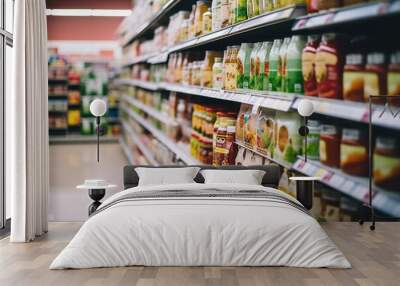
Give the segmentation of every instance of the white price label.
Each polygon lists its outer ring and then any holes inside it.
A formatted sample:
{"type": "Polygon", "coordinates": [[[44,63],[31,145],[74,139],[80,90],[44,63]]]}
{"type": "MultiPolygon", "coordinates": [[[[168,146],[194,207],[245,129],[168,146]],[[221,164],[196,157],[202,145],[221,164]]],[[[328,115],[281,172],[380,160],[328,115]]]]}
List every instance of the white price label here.
{"type": "Polygon", "coordinates": [[[324,14],[319,16],[315,16],[310,18],[305,25],[306,28],[320,26],[328,23],[332,21],[334,17],[334,14],[332,13],[327,13],[329,14],[324,14]]]}
{"type": "Polygon", "coordinates": [[[349,194],[353,194],[355,186],[356,186],[356,183],[352,182],[354,181],[346,180],[344,184],[342,185],[341,190],[346,193],[349,194]]]}

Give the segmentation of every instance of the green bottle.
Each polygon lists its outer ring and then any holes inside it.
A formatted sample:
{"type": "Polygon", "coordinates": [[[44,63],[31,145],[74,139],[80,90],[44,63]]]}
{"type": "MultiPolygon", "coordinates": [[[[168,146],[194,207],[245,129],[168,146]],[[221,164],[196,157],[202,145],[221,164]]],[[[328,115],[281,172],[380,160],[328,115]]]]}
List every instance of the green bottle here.
{"type": "Polygon", "coordinates": [[[269,63],[269,57],[273,43],[271,42],[264,42],[261,48],[259,53],[260,69],[260,74],[257,81],[257,90],[268,90],[268,83],[269,63]]]}
{"type": "Polygon", "coordinates": [[[270,91],[278,91],[280,88],[281,82],[280,84],[280,79],[278,79],[278,72],[279,52],[280,48],[282,44],[282,40],[280,39],[276,39],[273,43],[270,54],[269,55],[269,63],[268,84],[269,82],[268,89],[270,91]]]}
{"type": "MultiPolygon", "coordinates": [[[[236,18],[236,23],[247,19],[248,18],[247,11],[247,0],[236,0],[236,12],[235,10],[236,18]]],[[[250,1],[252,0],[248,0],[250,1]]]]}
{"type": "Polygon", "coordinates": [[[298,35],[292,36],[292,38],[286,53],[286,77],[285,92],[303,94],[304,91],[303,86],[302,63],[302,52],[305,46],[305,37],[298,35]]]}
{"type": "Polygon", "coordinates": [[[237,64],[238,68],[237,87],[238,88],[243,88],[247,89],[249,88],[250,78],[250,57],[252,49],[252,44],[250,43],[242,43],[238,55],[238,59],[237,64]]]}

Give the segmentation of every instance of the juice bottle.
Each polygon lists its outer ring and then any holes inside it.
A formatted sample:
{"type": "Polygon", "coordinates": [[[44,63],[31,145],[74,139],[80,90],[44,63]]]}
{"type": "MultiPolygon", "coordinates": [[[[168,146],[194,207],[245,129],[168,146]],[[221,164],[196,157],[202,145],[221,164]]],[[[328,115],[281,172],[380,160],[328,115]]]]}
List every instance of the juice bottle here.
{"type": "Polygon", "coordinates": [[[211,7],[212,15],[212,31],[214,31],[218,30],[221,26],[221,16],[221,0],[213,0],[212,3],[212,9],[211,7]]]}
{"type": "Polygon", "coordinates": [[[269,57],[273,43],[269,41],[268,42],[264,42],[260,50],[259,56],[260,64],[260,73],[258,81],[257,88],[259,90],[268,90],[268,85],[269,65],[269,57]]]}
{"type": "Polygon", "coordinates": [[[236,0],[235,15],[235,23],[240,22],[247,19],[248,18],[247,11],[247,0],[236,0]]]}
{"type": "Polygon", "coordinates": [[[301,94],[303,93],[303,87],[302,64],[302,52],[305,45],[305,41],[304,37],[299,35],[292,36],[292,38],[287,50],[287,63],[286,84],[286,88],[285,92],[301,94]]]}
{"type": "Polygon", "coordinates": [[[203,18],[203,14],[207,12],[208,8],[207,4],[203,1],[197,1],[196,4],[196,8],[194,21],[195,31],[195,36],[198,36],[202,34],[202,29],[203,25],[202,22],[203,18]]]}
{"type": "Polygon", "coordinates": [[[257,76],[259,73],[259,62],[257,67],[257,56],[260,49],[262,45],[262,42],[258,42],[260,43],[255,43],[252,51],[250,57],[250,77],[249,88],[252,89],[256,89],[257,77],[257,76]]]}
{"type": "Polygon", "coordinates": [[[282,44],[282,40],[281,39],[278,39],[274,40],[272,48],[269,57],[269,67],[268,80],[269,84],[268,89],[270,91],[277,91],[280,89],[281,85],[280,80],[278,77],[278,71],[279,55],[279,51],[282,44]]]}
{"type": "Polygon", "coordinates": [[[278,65],[278,82],[280,83],[278,86],[278,91],[285,91],[286,89],[285,85],[286,83],[286,57],[287,49],[291,39],[290,37],[285,37],[283,43],[280,48],[279,52],[278,65]]]}
{"type": "Polygon", "coordinates": [[[241,46],[238,56],[237,66],[238,70],[237,83],[237,88],[245,88],[245,89],[249,88],[250,76],[250,56],[252,49],[252,44],[250,43],[242,43],[241,46]]]}

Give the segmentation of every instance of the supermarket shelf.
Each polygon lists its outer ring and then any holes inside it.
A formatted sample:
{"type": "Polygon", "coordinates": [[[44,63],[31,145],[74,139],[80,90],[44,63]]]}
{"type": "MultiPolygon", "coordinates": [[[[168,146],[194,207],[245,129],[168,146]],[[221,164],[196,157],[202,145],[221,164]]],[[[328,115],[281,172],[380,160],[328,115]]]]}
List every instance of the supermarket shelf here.
{"type": "Polygon", "coordinates": [[[119,79],[115,81],[115,82],[120,85],[129,85],[138,87],[149,90],[154,91],[159,90],[160,88],[157,83],[146,81],[134,79],[119,79]]]}
{"type": "Polygon", "coordinates": [[[231,38],[251,31],[264,29],[268,27],[273,29],[275,25],[284,22],[290,23],[298,16],[306,14],[306,7],[303,5],[294,5],[276,10],[241,22],[216,31],[187,41],[170,48],[169,53],[180,51],[196,47],[218,41],[227,38],[231,38]]]}
{"type": "Polygon", "coordinates": [[[150,20],[144,23],[136,29],[131,32],[126,34],[126,35],[122,41],[122,46],[126,46],[127,45],[134,40],[138,38],[142,35],[156,26],[158,22],[172,10],[175,6],[181,2],[184,2],[181,0],[171,0],[165,4],[150,20]]]}
{"type": "Polygon", "coordinates": [[[125,95],[123,95],[123,99],[130,104],[136,107],[145,112],[149,115],[166,124],[173,124],[177,122],[168,116],[162,113],[158,110],[146,105],[139,101],[129,96],[125,95]]]}
{"type": "MultiPolygon", "coordinates": [[[[350,101],[320,98],[316,97],[301,96],[297,96],[295,101],[292,106],[293,109],[297,109],[299,103],[302,99],[306,98],[312,101],[314,105],[315,111],[317,113],[325,115],[350,120],[360,122],[368,123],[369,107],[367,103],[354,102],[350,101]]],[[[379,117],[384,107],[383,105],[373,105],[373,112],[372,121],[373,125],[396,129],[400,130],[400,116],[392,116],[389,110],[386,111],[382,117],[379,117]]],[[[393,114],[400,113],[400,109],[392,107],[393,114]]]]}
{"type": "Polygon", "coordinates": [[[140,124],[151,133],[157,139],[162,143],[176,155],[178,159],[179,159],[188,165],[200,165],[201,163],[191,156],[188,151],[183,149],[178,146],[177,142],[174,141],[167,136],[161,131],[154,127],[151,123],[141,116],[134,112],[128,108],[122,106],[122,110],[126,112],[132,119],[136,121],[140,124]]]}
{"type": "Polygon", "coordinates": [[[122,63],[122,67],[129,67],[129,66],[141,63],[145,63],[151,58],[155,56],[155,54],[148,54],[146,55],[142,55],[134,58],[128,61],[122,63]]]}
{"type": "Polygon", "coordinates": [[[160,83],[159,86],[163,89],[183,93],[195,95],[208,97],[216,99],[232,101],[242,103],[264,107],[282,111],[289,111],[295,98],[295,95],[281,93],[263,92],[248,90],[229,91],[209,88],[205,88],[197,86],[190,86],[178,84],[164,83],[160,83]]]}
{"type": "Polygon", "coordinates": [[[400,16],[400,1],[392,1],[392,4],[388,1],[379,1],[381,2],[365,3],[342,8],[328,10],[328,11],[305,16],[298,19],[293,27],[292,31],[302,31],[321,30],[339,26],[340,25],[354,25],[355,23],[381,19],[388,16],[400,16]]]}
{"type": "MultiPolygon", "coordinates": [[[[360,201],[365,203],[368,202],[369,194],[368,179],[363,177],[359,177],[346,174],[340,170],[326,166],[318,161],[308,159],[306,163],[303,158],[300,156],[293,166],[293,169],[308,176],[318,177],[322,178],[320,182],[343,193],[360,201]]],[[[400,194],[387,192],[374,186],[373,191],[373,206],[377,209],[394,217],[400,217],[400,194]]]]}
{"type": "MultiPolygon", "coordinates": [[[[55,144],[88,144],[97,143],[97,136],[93,135],[67,135],[63,136],[50,136],[49,139],[49,143],[54,145],[55,144]]],[[[100,138],[100,142],[103,143],[114,143],[118,142],[118,137],[114,136],[101,136],[100,138]]]]}
{"type": "Polygon", "coordinates": [[[120,147],[121,145],[122,149],[126,156],[130,165],[135,165],[135,161],[134,161],[132,153],[129,147],[121,136],[119,139],[120,147]]]}
{"type": "Polygon", "coordinates": [[[160,165],[159,164],[155,159],[151,150],[147,148],[146,144],[141,140],[139,135],[135,133],[135,132],[129,124],[125,122],[122,122],[123,129],[128,133],[131,140],[140,150],[143,154],[150,165],[156,166],[160,165]]]}
{"type": "Polygon", "coordinates": [[[248,150],[271,161],[289,170],[290,170],[294,167],[293,166],[291,163],[275,159],[262,153],[251,147],[249,147],[243,143],[241,142],[235,141],[235,144],[248,150]]]}

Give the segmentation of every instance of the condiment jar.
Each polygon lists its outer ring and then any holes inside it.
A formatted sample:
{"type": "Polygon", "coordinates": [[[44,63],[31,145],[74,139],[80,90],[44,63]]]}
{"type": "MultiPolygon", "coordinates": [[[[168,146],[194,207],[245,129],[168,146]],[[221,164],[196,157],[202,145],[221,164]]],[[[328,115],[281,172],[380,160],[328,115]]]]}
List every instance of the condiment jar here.
{"type": "Polygon", "coordinates": [[[399,140],[395,138],[391,137],[386,137],[378,136],[376,140],[375,150],[373,156],[373,180],[376,185],[390,191],[400,191],[400,147],[399,140]]]}
{"type": "Polygon", "coordinates": [[[340,151],[340,166],[343,171],[349,174],[359,176],[368,176],[368,145],[367,136],[365,136],[365,133],[358,129],[344,128],[342,132],[342,137],[340,151]]]}
{"type": "Polygon", "coordinates": [[[340,165],[340,145],[341,141],[340,132],[337,127],[333,125],[323,124],[321,127],[320,139],[319,148],[319,156],[320,162],[328,166],[338,168],[340,165]]]}
{"type": "MultiPolygon", "coordinates": [[[[367,63],[365,67],[364,82],[364,99],[367,103],[369,100],[369,95],[386,95],[387,93],[386,79],[387,75],[387,71],[385,58],[385,54],[381,52],[374,52],[367,55],[367,63]]],[[[384,103],[385,101],[384,99],[380,99],[374,98],[372,101],[375,103],[384,103]]]]}
{"type": "MultiPolygon", "coordinates": [[[[389,96],[399,96],[400,94],[400,51],[396,51],[391,54],[390,59],[390,63],[388,67],[387,82],[387,92],[389,96]]],[[[391,105],[400,106],[400,98],[394,98],[390,100],[391,105]]]]}
{"type": "Polygon", "coordinates": [[[364,61],[362,53],[355,53],[346,55],[346,63],[344,67],[343,78],[343,98],[346,100],[362,102],[364,101],[364,61]]]}

